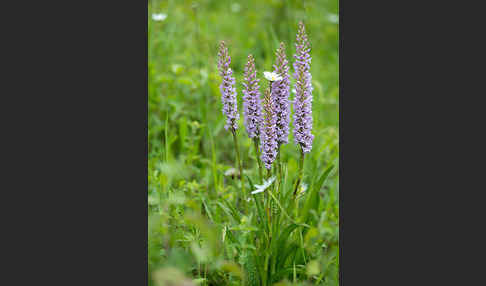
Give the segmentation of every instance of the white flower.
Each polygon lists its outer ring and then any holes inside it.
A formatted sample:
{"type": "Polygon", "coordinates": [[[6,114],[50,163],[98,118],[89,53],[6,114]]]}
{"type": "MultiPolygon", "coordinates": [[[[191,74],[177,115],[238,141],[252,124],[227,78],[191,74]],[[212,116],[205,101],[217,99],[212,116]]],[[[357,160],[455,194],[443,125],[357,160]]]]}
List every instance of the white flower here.
{"type": "Polygon", "coordinates": [[[152,14],[152,19],[155,21],[163,21],[167,18],[167,14],[163,13],[156,13],[152,14]]]}
{"type": "Polygon", "coordinates": [[[263,189],[258,189],[256,190],[251,192],[252,195],[263,192],[265,190],[263,189]]]}
{"type": "Polygon", "coordinates": [[[269,179],[270,180],[265,181],[262,185],[255,185],[255,186],[257,189],[251,192],[251,194],[255,194],[260,193],[264,191],[275,181],[275,176],[274,176],[269,179]]]}
{"type": "Polygon", "coordinates": [[[303,195],[306,191],[308,187],[308,185],[306,183],[302,182],[300,186],[298,191],[298,195],[303,195]]]}
{"type": "Polygon", "coordinates": [[[283,79],[281,76],[276,73],[272,72],[269,72],[265,71],[264,73],[264,77],[268,80],[273,82],[274,81],[279,81],[283,79]]]}

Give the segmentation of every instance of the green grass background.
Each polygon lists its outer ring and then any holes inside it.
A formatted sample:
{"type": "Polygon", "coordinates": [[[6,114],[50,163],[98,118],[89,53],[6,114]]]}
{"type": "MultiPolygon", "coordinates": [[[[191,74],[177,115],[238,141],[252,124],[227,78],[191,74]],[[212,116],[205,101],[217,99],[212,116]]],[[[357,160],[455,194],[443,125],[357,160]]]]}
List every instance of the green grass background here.
{"type": "MultiPolygon", "coordinates": [[[[150,285],[169,285],[166,277],[176,277],[179,283],[185,279],[190,283],[204,285],[241,285],[243,280],[242,259],[235,250],[252,247],[239,239],[254,229],[249,217],[241,215],[239,222],[227,214],[220,205],[228,203],[242,213],[235,201],[243,195],[234,181],[223,173],[236,165],[231,133],[223,129],[224,119],[221,110],[219,86],[221,80],[217,72],[217,48],[220,40],[226,40],[232,60],[231,66],[235,74],[240,116],[238,139],[242,154],[243,167],[250,178],[258,178],[252,143],[248,138],[243,125],[241,98],[243,71],[248,54],[254,54],[259,77],[267,70],[272,70],[275,51],[281,41],[286,44],[288,59],[293,64],[294,44],[298,21],[304,21],[311,45],[313,97],[314,141],[312,152],[306,157],[304,182],[311,183],[331,164],[335,166],[328,180],[319,191],[319,203],[313,211],[312,235],[302,238],[302,246],[309,254],[306,265],[298,266],[307,270],[307,275],[298,275],[297,279],[288,278],[289,282],[298,285],[338,285],[339,251],[339,185],[338,181],[339,123],[338,49],[339,45],[338,25],[330,15],[338,15],[338,0],[292,1],[271,0],[227,1],[149,1],[148,22],[148,91],[149,95],[148,132],[148,181],[149,225],[148,254],[150,285]],[[165,13],[168,17],[163,21],[152,21],[151,13],[165,13]],[[310,270],[317,267],[317,274],[310,270]],[[227,236],[235,236],[231,242],[227,236]]],[[[282,147],[282,158],[290,175],[297,173],[298,149],[290,134],[289,143],[282,147]]],[[[267,83],[262,78],[261,86],[267,83]]]]}

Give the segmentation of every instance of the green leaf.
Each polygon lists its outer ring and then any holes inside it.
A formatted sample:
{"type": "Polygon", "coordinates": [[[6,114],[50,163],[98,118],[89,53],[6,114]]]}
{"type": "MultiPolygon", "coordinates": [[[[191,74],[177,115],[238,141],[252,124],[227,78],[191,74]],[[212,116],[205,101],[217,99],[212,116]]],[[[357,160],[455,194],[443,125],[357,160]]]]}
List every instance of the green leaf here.
{"type": "Polygon", "coordinates": [[[306,222],[308,218],[310,210],[312,209],[316,209],[319,204],[319,191],[332,170],[334,166],[332,165],[326,169],[320,177],[316,184],[314,184],[311,188],[310,193],[308,194],[306,202],[303,209],[302,208],[301,216],[302,222],[306,222]]]}
{"type": "Polygon", "coordinates": [[[226,236],[230,241],[236,245],[238,245],[239,244],[237,239],[236,239],[232,233],[232,231],[228,229],[226,231],[226,236]]]}
{"type": "Polygon", "coordinates": [[[240,222],[241,220],[241,216],[239,212],[235,209],[233,205],[231,205],[228,201],[224,201],[227,207],[230,209],[232,214],[236,221],[240,222]]]}
{"type": "Polygon", "coordinates": [[[228,217],[232,218],[237,222],[239,222],[240,221],[238,217],[234,215],[230,209],[222,203],[218,201],[217,203],[216,201],[216,205],[218,205],[228,217]]]}
{"type": "Polygon", "coordinates": [[[283,256],[286,252],[285,249],[287,249],[287,241],[291,234],[298,226],[297,224],[291,224],[280,233],[277,240],[276,249],[278,254],[277,259],[277,266],[281,267],[283,262],[284,262],[283,256]]]}
{"type": "Polygon", "coordinates": [[[295,254],[299,249],[299,245],[296,243],[291,242],[286,248],[279,252],[279,254],[277,264],[277,269],[279,269],[283,268],[288,257],[295,254]]]}

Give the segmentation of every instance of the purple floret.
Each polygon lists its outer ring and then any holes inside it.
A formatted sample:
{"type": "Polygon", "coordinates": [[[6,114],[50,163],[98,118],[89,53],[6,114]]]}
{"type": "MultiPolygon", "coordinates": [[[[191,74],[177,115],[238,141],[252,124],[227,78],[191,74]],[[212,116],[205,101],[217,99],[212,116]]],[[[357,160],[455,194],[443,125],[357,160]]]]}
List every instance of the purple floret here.
{"type": "Polygon", "coordinates": [[[264,100],[264,108],[263,108],[265,116],[262,122],[261,133],[260,140],[261,138],[261,158],[266,168],[267,169],[271,169],[271,166],[277,155],[277,148],[276,119],[276,115],[274,101],[269,90],[266,90],[264,100]]]}
{"type": "Polygon", "coordinates": [[[310,73],[310,63],[311,61],[309,44],[303,23],[300,22],[297,36],[295,60],[294,65],[294,77],[296,81],[295,88],[296,93],[293,101],[294,111],[294,127],[293,131],[295,143],[300,145],[304,153],[310,152],[312,148],[312,143],[315,136],[311,133],[313,120],[312,117],[312,92],[313,88],[311,83],[312,77],[310,73]]]}
{"type": "Polygon", "coordinates": [[[277,141],[279,144],[288,143],[289,126],[290,118],[290,112],[289,95],[290,89],[289,72],[289,68],[287,59],[285,51],[285,47],[283,43],[280,43],[280,46],[276,53],[276,63],[274,66],[274,72],[282,77],[282,81],[276,81],[272,83],[272,96],[275,100],[276,120],[276,125],[277,141]]]}
{"type": "Polygon", "coordinates": [[[235,79],[233,76],[232,70],[229,66],[231,62],[231,58],[228,53],[228,50],[226,46],[224,41],[221,41],[218,56],[219,58],[218,63],[218,67],[219,73],[222,78],[222,82],[220,86],[221,96],[223,107],[222,111],[226,118],[226,123],[224,127],[227,131],[230,127],[235,131],[238,127],[237,122],[239,118],[239,115],[237,111],[237,101],[235,85],[235,79]]]}
{"type": "Polygon", "coordinates": [[[244,121],[247,133],[250,138],[258,137],[260,133],[260,127],[262,119],[261,108],[261,103],[259,87],[259,80],[256,75],[255,63],[252,55],[248,55],[248,61],[245,67],[243,97],[244,121]]]}

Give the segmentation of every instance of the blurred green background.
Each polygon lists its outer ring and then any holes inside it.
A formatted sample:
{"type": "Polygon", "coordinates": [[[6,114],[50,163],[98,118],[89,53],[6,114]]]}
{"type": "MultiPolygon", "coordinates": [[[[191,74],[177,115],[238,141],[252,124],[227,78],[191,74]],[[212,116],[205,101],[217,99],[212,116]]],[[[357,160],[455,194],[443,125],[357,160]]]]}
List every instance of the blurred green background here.
{"type": "MultiPolygon", "coordinates": [[[[217,72],[217,48],[221,40],[226,40],[232,60],[231,64],[236,80],[240,117],[238,136],[244,168],[251,177],[256,173],[252,144],[248,138],[243,125],[241,98],[243,71],[248,54],[254,54],[258,75],[261,79],[264,71],[273,70],[274,55],[280,41],[285,43],[289,61],[293,64],[294,45],[298,22],[303,20],[311,43],[313,96],[314,142],[312,151],[306,160],[304,181],[320,174],[329,164],[335,164],[335,170],[320,194],[321,198],[315,221],[316,237],[306,242],[317,264],[305,267],[319,267],[317,273],[304,279],[301,275],[294,285],[338,285],[339,249],[338,243],[339,219],[338,193],[339,115],[338,0],[294,1],[269,0],[231,1],[160,1],[149,1],[148,22],[149,127],[148,132],[149,148],[148,169],[149,235],[148,248],[150,285],[241,285],[241,264],[237,255],[231,254],[238,247],[221,240],[229,227],[239,227],[241,231],[252,231],[245,221],[231,225],[224,211],[216,205],[222,201],[234,202],[240,191],[224,173],[234,166],[234,152],[231,133],[225,130],[221,107],[219,87],[221,80],[217,72]],[[171,284],[167,277],[179,277],[177,283],[171,284]]],[[[282,146],[282,160],[288,163],[289,174],[297,171],[298,149],[290,135],[289,144],[282,146]]],[[[262,78],[261,86],[266,83],[262,78]]],[[[232,235],[238,235],[237,229],[232,235]]]]}

